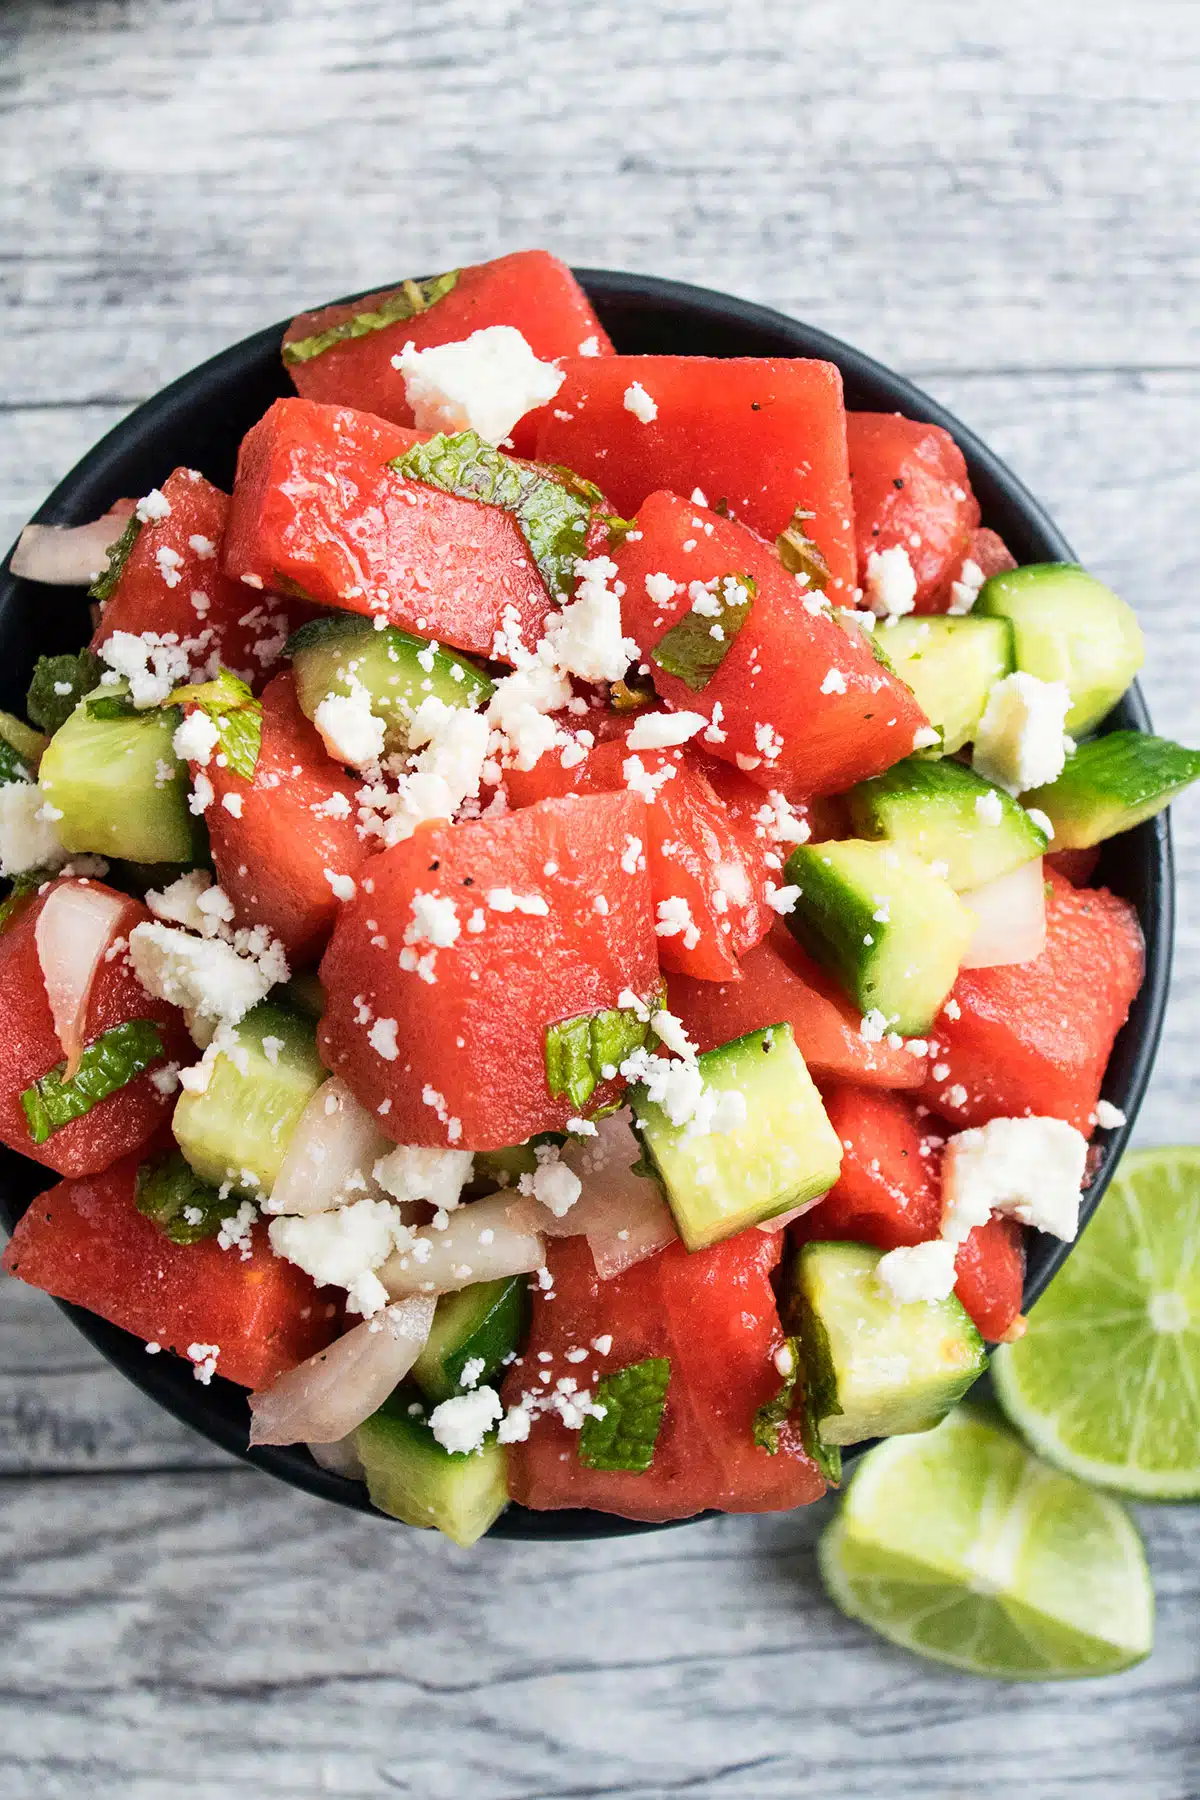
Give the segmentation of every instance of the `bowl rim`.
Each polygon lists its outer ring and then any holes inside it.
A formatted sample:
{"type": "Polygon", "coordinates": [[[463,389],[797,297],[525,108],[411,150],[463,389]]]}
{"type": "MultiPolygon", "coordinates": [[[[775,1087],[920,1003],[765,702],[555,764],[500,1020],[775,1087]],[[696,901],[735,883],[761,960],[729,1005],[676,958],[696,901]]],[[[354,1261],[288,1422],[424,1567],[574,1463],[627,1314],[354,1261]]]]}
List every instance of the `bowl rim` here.
{"type": "MultiPolygon", "coordinates": [[[[968,426],[914,383],[850,344],[779,311],[724,292],[662,277],[585,267],[574,271],[600,314],[668,320],[772,340],[776,348],[726,353],[816,356],[837,364],[849,389],[869,390],[875,403],[948,430],[962,449],[986,520],[1000,511],[1040,547],[1037,560],[1075,562],[1068,540],[1019,478],[968,426]]],[[[318,1466],[303,1446],[247,1446],[245,1426],[175,1358],[148,1358],[141,1340],[73,1303],[54,1301],[78,1329],[133,1385],[222,1449],[299,1489],[394,1525],[369,1502],[363,1485],[318,1466]]],[[[282,368],[279,348],[288,320],[241,338],[158,391],[110,429],[56,486],[33,516],[36,523],[80,524],[117,499],[115,466],[140,450],[148,454],[178,407],[212,404],[248,373],[282,368]]],[[[1147,948],[1145,980],[1122,1033],[1118,1096],[1127,1123],[1106,1135],[1081,1211],[1080,1232],[1097,1208],[1126,1145],[1145,1094],[1160,1040],[1169,985],[1174,923],[1174,881],[1169,816],[1165,811],[1127,835],[1138,843],[1146,890],[1142,921],[1147,948]]],[[[652,1524],[585,1509],[537,1513],[511,1506],[486,1535],[490,1538],[578,1541],[674,1528],[714,1514],[652,1524]]],[[[1024,1289],[1023,1307],[1031,1307],[1064,1263],[1074,1245],[1046,1239],[1024,1289]]],[[[1106,724],[1151,731],[1148,710],[1136,681],[1106,724]]],[[[9,571],[10,552],[0,567],[0,637],[20,605],[24,584],[9,571]]],[[[0,1214],[10,1231],[25,1208],[0,1189],[0,1214]]],[[[849,1464],[868,1447],[862,1444],[845,1454],[849,1464]]],[[[217,1381],[243,1399],[245,1391],[217,1381]]]]}

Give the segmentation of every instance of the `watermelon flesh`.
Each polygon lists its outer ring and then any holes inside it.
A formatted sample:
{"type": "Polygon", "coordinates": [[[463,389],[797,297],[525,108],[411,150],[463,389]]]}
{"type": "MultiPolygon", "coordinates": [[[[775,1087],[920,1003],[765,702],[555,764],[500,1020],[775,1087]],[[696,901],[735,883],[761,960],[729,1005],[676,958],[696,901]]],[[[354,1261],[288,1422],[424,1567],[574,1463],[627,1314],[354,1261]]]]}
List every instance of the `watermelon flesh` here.
{"type": "MultiPolygon", "coordinates": [[[[917,579],[915,611],[929,613],[947,611],[952,587],[973,547],[981,512],[971,489],[965,459],[951,436],[941,428],[890,414],[851,412],[846,415],[857,552],[859,585],[866,588],[870,553],[902,547],[917,579]]],[[[990,556],[991,546],[978,545],[979,553],[990,556]]]]}
{"type": "Polygon", "coordinates": [[[185,1356],[190,1346],[217,1346],[217,1373],[252,1390],[265,1385],[325,1346],[335,1334],[337,1307],[319,1295],[308,1275],[273,1254],[260,1227],[255,1230],[248,1258],[210,1238],[188,1246],[174,1244],[134,1206],[134,1190],[139,1157],[130,1155],[102,1173],[63,1182],[36,1197],[17,1226],[1,1260],[7,1272],[60,1299],[80,1306],[162,1348],[185,1356]]]}

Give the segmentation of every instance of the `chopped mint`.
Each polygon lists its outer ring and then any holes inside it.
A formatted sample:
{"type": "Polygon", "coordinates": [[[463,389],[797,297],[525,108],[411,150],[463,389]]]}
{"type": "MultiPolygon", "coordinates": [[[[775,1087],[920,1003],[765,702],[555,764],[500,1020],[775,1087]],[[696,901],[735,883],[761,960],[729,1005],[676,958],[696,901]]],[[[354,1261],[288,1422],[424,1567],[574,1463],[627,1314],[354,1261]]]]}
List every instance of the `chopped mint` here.
{"type": "Polygon", "coordinates": [[[553,1096],[566,1095],[576,1109],[582,1109],[604,1077],[602,1072],[605,1067],[616,1067],[646,1040],[649,1024],[632,1011],[605,1009],[548,1026],[545,1035],[545,1060],[548,1089],[553,1096]]]}
{"type": "Polygon", "coordinates": [[[102,603],[110,598],[117,587],[142,526],[142,522],[134,512],[129,518],[119,538],[107,550],[107,565],[96,578],[89,589],[89,598],[102,603]]]}
{"type": "Polygon", "coordinates": [[[304,338],[283,343],[281,355],[286,366],[293,366],[313,359],[339,344],[359,338],[397,323],[401,323],[429,310],[436,302],[450,293],[456,285],[460,271],[455,270],[424,280],[406,280],[397,291],[383,299],[377,308],[357,313],[338,324],[304,338]]]}
{"type": "Polygon", "coordinates": [[[33,774],[27,763],[8,742],[0,740],[0,786],[16,783],[29,782],[33,779],[33,774]]]}
{"type": "Polygon", "coordinates": [[[170,1241],[179,1244],[191,1244],[217,1235],[224,1219],[236,1213],[239,1201],[224,1197],[195,1173],[180,1152],[176,1151],[155,1163],[144,1165],[138,1170],[135,1199],[138,1210],[153,1221],[170,1241]]]}
{"type": "Polygon", "coordinates": [[[401,476],[461,497],[503,508],[514,516],[536,565],[553,597],[563,600],[572,589],[575,562],[586,554],[587,537],[593,509],[601,497],[592,484],[566,470],[547,470],[519,462],[488,445],[472,430],[451,435],[441,434],[414,447],[388,465],[401,476]]]}
{"type": "Polygon", "coordinates": [[[644,1472],[651,1466],[663,1416],[671,1370],[669,1358],[651,1358],[609,1373],[599,1383],[593,1400],[597,1408],[604,1407],[603,1416],[588,1415],[579,1435],[578,1458],[585,1466],[599,1470],[644,1472]]]}
{"type": "Polygon", "coordinates": [[[610,709],[619,713],[630,713],[641,709],[653,703],[655,699],[654,687],[635,678],[634,682],[618,681],[609,685],[609,701],[610,709]]]}
{"type": "Polygon", "coordinates": [[[808,576],[808,586],[813,591],[824,592],[832,574],[823,554],[804,528],[816,514],[797,506],[788,527],[776,538],[777,552],[784,567],[794,574],[802,574],[808,576]]]}
{"type": "Polygon", "coordinates": [[[779,1442],[779,1429],[787,1420],[792,1410],[800,1365],[798,1338],[790,1337],[785,1340],[785,1347],[791,1358],[790,1372],[784,1377],[778,1393],[758,1408],[753,1421],[753,1442],[773,1456],[778,1453],[779,1442]]]}
{"type": "Polygon", "coordinates": [[[100,659],[86,648],[78,653],[39,657],[26,698],[26,709],[29,716],[43,731],[53,734],[64,724],[82,698],[98,684],[102,670],[100,659]]]}
{"type": "Polygon", "coordinates": [[[71,1121],[90,1112],[93,1106],[138,1077],[165,1054],[159,1025],[149,1019],[135,1019],[109,1030],[85,1047],[77,1073],[69,1080],[63,1079],[66,1065],[63,1061],[20,1095],[32,1142],[38,1146],[71,1121]]]}
{"type": "Polygon", "coordinates": [[[619,549],[636,526],[636,520],[624,518],[614,514],[603,514],[600,521],[607,528],[609,549],[614,550],[619,549]]]}
{"type": "Polygon", "coordinates": [[[177,688],[171,695],[169,703],[173,705],[198,704],[217,729],[220,747],[226,756],[228,767],[246,780],[253,779],[261,746],[262,722],[262,706],[245,682],[222,668],[216,680],[177,688]]]}
{"type": "Polygon", "coordinates": [[[0,741],[17,753],[18,758],[32,770],[36,768],[48,744],[48,738],[10,713],[0,710],[0,741]]]}
{"type": "Polygon", "coordinates": [[[53,879],[53,871],[30,871],[16,876],[13,880],[9,892],[0,904],[0,934],[7,930],[23,908],[25,903],[38,889],[45,882],[53,879]]]}
{"type": "Polygon", "coordinates": [[[719,578],[713,587],[711,606],[702,611],[692,608],[661,638],[651,653],[651,660],[666,672],[682,680],[693,692],[701,692],[716,673],[749,614],[756,592],[756,584],[751,576],[736,573],[719,578]]]}
{"type": "Polygon", "coordinates": [[[869,647],[876,662],[891,675],[899,675],[896,667],[880,641],[878,632],[871,626],[864,627],[862,622],[865,617],[869,619],[874,616],[846,607],[835,607],[832,613],[834,620],[854,642],[864,642],[869,647]]]}

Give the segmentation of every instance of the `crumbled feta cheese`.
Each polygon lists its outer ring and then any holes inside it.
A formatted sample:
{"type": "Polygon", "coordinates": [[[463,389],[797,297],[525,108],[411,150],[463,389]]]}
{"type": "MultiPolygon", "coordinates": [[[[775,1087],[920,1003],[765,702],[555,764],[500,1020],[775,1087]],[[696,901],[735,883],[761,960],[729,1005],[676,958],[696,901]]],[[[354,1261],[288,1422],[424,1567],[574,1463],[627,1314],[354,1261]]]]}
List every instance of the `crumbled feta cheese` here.
{"type": "Polygon", "coordinates": [[[658,412],[657,404],[640,382],[634,381],[625,391],[623,399],[623,408],[633,414],[640,422],[647,424],[656,419],[658,412]]]}
{"type": "Polygon", "coordinates": [[[677,774],[673,763],[665,763],[659,770],[652,772],[647,770],[640,757],[634,755],[625,759],[622,765],[622,776],[627,788],[644,799],[649,804],[654,804],[661,788],[677,774]]]}
{"type": "Polygon", "coordinates": [[[504,1408],[499,1396],[491,1386],[484,1386],[441,1402],[429,1415],[429,1424],[436,1441],[450,1454],[466,1454],[479,1451],[489,1430],[504,1418],[504,1408]]]}
{"type": "Polygon", "coordinates": [[[128,680],[130,697],[136,709],[144,709],[162,705],[176,686],[187,678],[189,671],[188,653],[173,634],[144,633],[140,635],[118,630],[113,632],[101,646],[100,654],[112,671],[128,680]]]}
{"type": "Polygon", "coordinates": [[[517,895],[509,888],[495,888],[488,891],[486,898],[489,909],[502,913],[518,912],[531,916],[547,916],[549,912],[548,902],[540,895],[517,895]]]}
{"type": "Polygon", "coordinates": [[[1002,1212],[1069,1242],[1076,1236],[1081,1186],[1086,1169],[1087,1141],[1077,1130],[1055,1117],[998,1118],[948,1138],[943,1160],[943,1236],[960,1243],[974,1227],[985,1224],[993,1212],[1002,1212]]]}
{"type": "Polygon", "coordinates": [[[998,826],[1002,823],[1004,815],[1003,806],[998,790],[993,789],[976,797],[975,810],[981,822],[993,826],[998,826]]]}
{"type": "Polygon", "coordinates": [[[666,1009],[660,1008],[650,1016],[650,1028],[666,1047],[681,1058],[694,1061],[698,1052],[680,1019],[666,1009]]]}
{"type": "Polygon", "coordinates": [[[205,1386],[209,1385],[217,1369],[217,1361],[220,1354],[220,1346],[200,1343],[189,1344],[186,1354],[193,1365],[193,1374],[195,1379],[205,1386]]]}
{"type": "Polygon", "coordinates": [[[526,771],[534,767],[542,755],[560,740],[561,734],[549,715],[565,708],[572,697],[569,679],[554,665],[547,646],[547,656],[532,657],[512,675],[503,678],[496,684],[487,715],[489,725],[505,739],[518,770],[526,771]]]}
{"type": "Polygon", "coordinates": [[[685,949],[693,949],[700,940],[700,930],[693,920],[687,899],[680,896],[670,896],[657,904],[656,934],[661,937],[672,937],[682,934],[685,949]]]}
{"type": "Polygon", "coordinates": [[[847,685],[846,678],[843,672],[835,668],[830,668],[826,674],[821,684],[820,691],[823,695],[843,694],[847,693],[847,685]]]}
{"type": "Polygon", "coordinates": [[[374,1021],[367,1034],[369,1044],[384,1060],[395,1061],[399,1054],[397,1039],[397,1021],[393,1018],[379,1018],[374,1021]]]}
{"type": "Polygon", "coordinates": [[[948,613],[952,615],[965,615],[972,610],[985,579],[984,572],[978,563],[968,557],[963,563],[958,577],[951,585],[948,613]]]}
{"type": "Polygon", "coordinates": [[[373,1171],[374,1178],[387,1193],[400,1202],[422,1201],[448,1212],[458,1206],[463,1188],[471,1178],[473,1159],[471,1151],[407,1146],[398,1146],[376,1161],[373,1171]]]}
{"type": "Polygon", "coordinates": [[[163,545],[155,550],[155,561],[164,582],[170,590],[179,585],[182,578],[180,572],[184,560],[180,553],[169,546],[163,545]]]}
{"type": "Polygon", "coordinates": [[[946,1000],[943,1010],[949,1019],[956,1021],[961,1018],[961,1007],[959,1002],[952,996],[946,1000]]]}
{"type": "Polygon", "coordinates": [[[524,1442],[529,1438],[532,1422],[532,1412],[520,1404],[510,1408],[498,1427],[497,1438],[501,1444],[524,1442]]]}
{"type": "Polygon", "coordinates": [[[593,334],[583,340],[578,346],[578,354],[583,357],[598,357],[602,354],[598,336],[593,334]]]}
{"type": "Polygon", "coordinates": [[[334,897],[341,902],[348,902],[354,898],[357,890],[355,880],[347,874],[337,872],[329,868],[324,868],[323,874],[330,887],[334,897]]]}
{"type": "Polygon", "coordinates": [[[954,1291],[956,1244],[941,1238],[911,1246],[900,1247],[885,1254],[876,1266],[876,1280],[898,1304],[941,1301],[954,1291]]]}
{"type": "Polygon", "coordinates": [[[389,1201],[366,1198],[327,1211],[304,1215],[275,1215],[268,1228],[272,1250],[307,1272],[318,1285],[334,1285],[348,1288],[358,1277],[381,1266],[399,1245],[407,1245],[411,1236],[398,1207],[389,1201]]]}
{"type": "Polygon", "coordinates": [[[801,887],[794,884],[779,886],[769,880],[765,887],[765,897],[768,905],[780,915],[785,916],[793,911],[802,893],[801,887]]]}
{"type": "Polygon", "coordinates": [[[549,1158],[540,1162],[531,1179],[533,1196],[557,1218],[563,1218],[578,1199],[582,1190],[582,1183],[578,1175],[564,1162],[549,1158]]]}
{"type": "Polygon", "coordinates": [[[1120,1109],[1106,1100],[1102,1099],[1096,1103],[1095,1116],[1096,1123],[1101,1129],[1108,1130],[1117,1129],[1125,1125],[1127,1121],[1126,1114],[1120,1109]]]}
{"type": "Polygon", "coordinates": [[[0,787],[0,874],[9,878],[36,870],[55,870],[66,862],[69,854],[60,841],[45,801],[45,792],[35,785],[24,782],[9,782],[0,787]]]}
{"type": "Polygon", "coordinates": [[[157,921],[137,924],[129,935],[129,954],[137,978],[148,993],[201,1018],[235,1024],[264,997],[278,976],[278,958],[260,959],[238,953],[234,946],[214,937],[201,938],[157,921]]]}
{"type": "Polygon", "coordinates": [[[617,565],[604,555],[592,559],[575,561],[575,575],[578,583],[573,601],[547,621],[546,638],[561,674],[573,674],[585,681],[617,681],[640,652],[635,641],[622,636],[620,601],[623,585],[617,579],[617,565]]]}
{"type": "Polygon", "coordinates": [[[894,546],[881,551],[873,550],[869,553],[866,570],[865,595],[868,606],[879,618],[900,617],[914,610],[918,583],[909,555],[902,546],[894,546]]]}
{"type": "Polygon", "coordinates": [[[378,761],[383,752],[385,740],[385,722],[371,711],[371,695],[361,682],[352,678],[350,694],[327,694],[317,707],[312,719],[329,754],[336,760],[356,768],[378,761]]]}
{"type": "Polygon", "coordinates": [[[225,793],[222,797],[222,807],[234,818],[241,818],[243,810],[243,798],[239,793],[231,791],[225,793]]]}
{"type": "Polygon", "coordinates": [[[935,727],[931,726],[918,727],[914,734],[912,747],[914,752],[938,746],[942,741],[942,732],[935,727]]]}
{"type": "Polygon", "coordinates": [[[466,1360],[462,1368],[460,1376],[460,1386],[469,1391],[476,1387],[487,1365],[484,1357],[473,1357],[466,1360]]]}
{"type": "Polygon", "coordinates": [[[976,732],[972,763],[978,773],[1015,794],[1055,781],[1064,768],[1066,754],[1063,743],[1065,720],[1071,704],[1069,691],[1063,682],[1046,682],[1020,671],[1003,678],[992,686],[984,713],[976,732]]]}
{"type": "Polygon", "coordinates": [[[860,1026],[860,1035],[865,1042],[870,1043],[882,1042],[888,1028],[888,1019],[880,1009],[874,1008],[863,1015],[860,1026]]]}
{"type": "Polygon", "coordinates": [[[221,1220],[217,1238],[218,1246],[224,1250],[238,1248],[243,1260],[249,1259],[252,1249],[252,1233],[257,1215],[254,1203],[247,1199],[243,1199],[233,1214],[221,1220]]]}
{"type": "Polygon", "coordinates": [[[214,542],[202,534],[191,534],[188,540],[188,546],[200,560],[210,560],[216,556],[216,546],[214,542]]]}
{"type": "Polygon", "coordinates": [[[166,923],[179,925],[202,936],[218,936],[222,922],[233,917],[232,904],[221,889],[213,887],[212,878],[206,870],[196,869],[180,877],[162,890],[148,890],[144,901],[154,917],[166,923]],[[201,899],[208,899],[209,894],[220,896],[220,904],[201,907],[201,899]]]}
{"type": "Polygon", "coordinates": [[[152,489],[135,504],[135,517],[143,524],[160,521],[171,514],[171,505],[160,489],[152,489]]]}
{"type": "Polygon", "coordinates": [[[204,812],[214,799],[214,789],[211,781],[203,770],[199,770],[195,775],[188,801],[189,812],[197,817],[204,812]]]}
{"type": "Polygon", "coordinates": [[[405,930],[404,939],[405,944],[427,943],[437,948],[445,948],[454,944],[461,934],[461,926],[455,902],[447,896],[417,891],[411,902],[411,919],[405,930]]]}
{"type": "Polygon", "coordinates": [[[625,846],[620,859],[620,865],[624,873],[633,874],[646,866],[643,850],[642,840],[635,835],[626,834],[625,846]]]}
{"type": "Polygon", "coordinates": [[[454,433],[469,429],[494,446],[507,437],[518,420],[554,398],[566,377],[554,364],[538,360],[522,333],[510,325],[494,325],[473,332],[468,338],[418,351],[411,342],[391,362],[404,378],[406,395],[418,430],[454,433]]]}
{"type": "Polygon", "coordinates": [[[647,594],[655,606],[666,607],[671,603],[680,586],[666,572],[652,572],[645,576],[644,583],[647,594]]]}
{"type": "Polygon", "coordinates": [[[684,711],[675,713],[663,712],[651,712],[638,715],[627,737],[627,747],[631,750],[645,750],[671,747],[686,743],[709,724],[707,716],[699,713],[684,711]]]}

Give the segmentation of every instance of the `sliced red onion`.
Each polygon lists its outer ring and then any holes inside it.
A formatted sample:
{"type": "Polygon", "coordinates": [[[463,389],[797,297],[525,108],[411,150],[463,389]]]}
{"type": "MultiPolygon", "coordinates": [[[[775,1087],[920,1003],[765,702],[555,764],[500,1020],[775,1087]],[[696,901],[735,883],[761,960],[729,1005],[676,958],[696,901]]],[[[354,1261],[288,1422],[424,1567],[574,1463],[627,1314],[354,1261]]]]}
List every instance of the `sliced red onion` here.
{"type": "Polygon", "coordinates": [[[306,1445],[318,1466],[352,1480],[365,1480],[365,1470],[358,1452],[354,1432],[329,1444],[310,1442],[306,1445]]]}
{"type": "Polygon", "coordinates": [[[541,1236],[524,1226],[510,1222],[509,1209],[513,1202],[507,1194],[499,1193],[450,1211],[444,1230],[430,1225],[415,1231],[411,1248],[396,1251],[376,1273],[393,1298],[408,1294],[440,1294],[478,1283],[533,1271],[544,1263],[544,1246],[541,1236]]]}
{"type": "Polygon", "coordinates": [[[674,1221],[655,1181],[632,1171],[641,1149],[632,1131],[628,1112],[622,1111],[598,1121],[596,1135],[573,1141],[563,1149],[562,1160],[574,1169],[583,1184],[581,1195],[562,1217],[557,1217],[532,1197],[510,1202],[509,1217],[514,1226],[552,1237],[586,1235],[599,1278],[609,1279],[667,1246],[678,1237],[674,1221]]]}
{"type": "Polygon", "coordinates": [[[1038,858],[995,880],[960,895],[977,919],[974,935],[961,965],[964,969],[985,968],[1032,961],[1044,950],[1046,939],[1045,895],[1042,859],[1038,858]]]}
{"type": "Polygon", "coordinates": [[[88,1005],[95,975],[117,933],[118,924],[129,905],[127,898],[85,881],[68,880],[53,887],[36,921],[35,939],[43,980],[57,1034],[67,1062],[66,1078],[75,1075],[84,1046],[88,1005]]]}
{"type": "Polygon", "coordinates": [[[81,526],[67,527],[30,524],[23,529],[11,559],[11,571],[17,577],[55,586],[88,586],[105,569],[108,551],[119,539],[134,508],[133,500],[119,501],[104,517],[81,526]]]}
{"type": "Polygon", "coordinates": [[[375,1161],[394,1147],[378,1130],[374,1116],[361,1106],[347,1085],[336,1075],[323,1084],[308,1103],[287,1146],[280,1172],[263,1207],[268,1213],[313,1214],[365,1197],[386,1198],[372,1174],[375,1161]]]}
{"type": "Polygon", "coordinates": [[[344,1438],[376,1410],[411,1369],[427,1339],[436,1307],[433,1298],[406,1299],[367,1320],[297,1367],[285,1372],[270,1387],[251,1394],[251,1444],[333,1443],[344,1438]]]}

